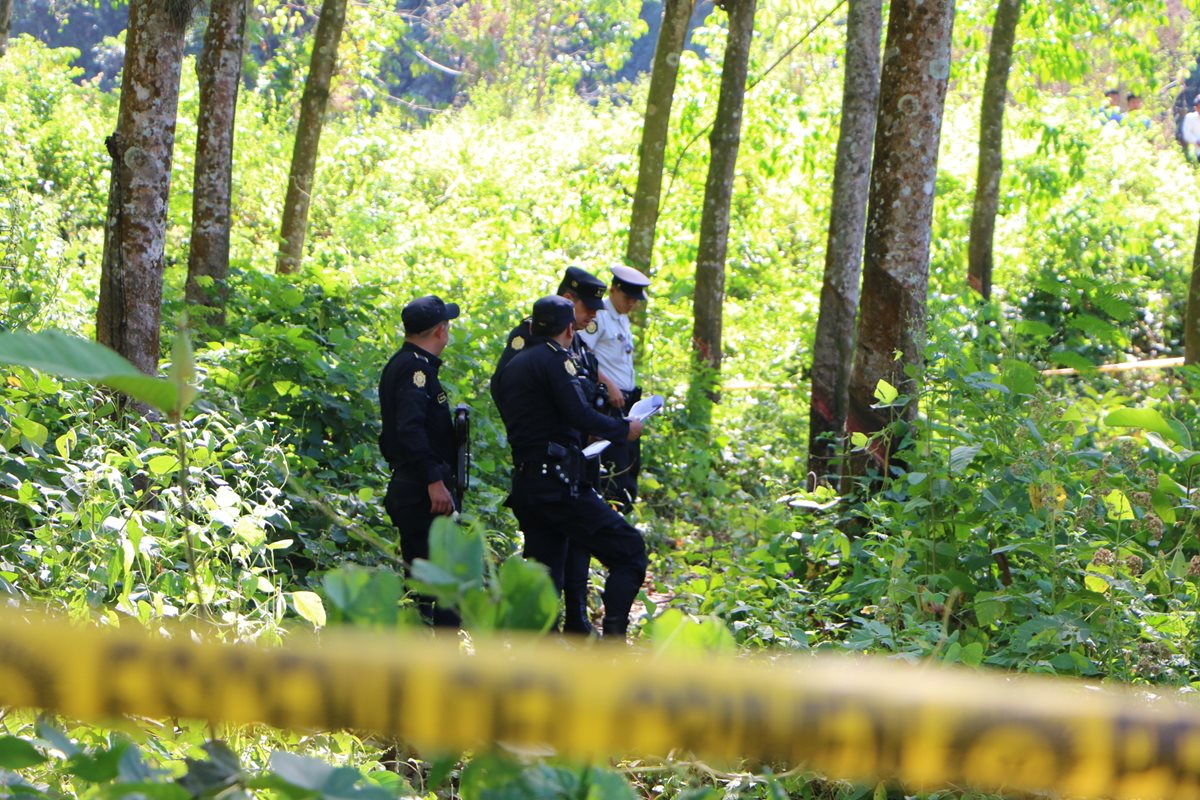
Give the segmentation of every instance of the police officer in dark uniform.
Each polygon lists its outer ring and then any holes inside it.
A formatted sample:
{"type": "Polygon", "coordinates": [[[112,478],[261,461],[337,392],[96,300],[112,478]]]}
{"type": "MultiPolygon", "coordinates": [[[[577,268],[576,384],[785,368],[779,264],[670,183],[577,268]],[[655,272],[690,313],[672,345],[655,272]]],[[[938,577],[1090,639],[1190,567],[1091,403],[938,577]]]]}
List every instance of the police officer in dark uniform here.
{"type": "Polygon", "coordinates": [[[643,424],[604,415],[588,405],[578,378],[578,370],[567,348],[574,334],[574,307],[569,299],[552,295],[534,303],[529,340],[493,378],[493,392],[507,430],[514,463],[512,492],[508,500],[525,534],[525,556],[546,564],[557,588],[563,589],[568,543],[594,555],[610,570],[604,591],[604,635],[622,638],[628,629],[630,609],[644,579],[648,560],[642,535],[599,496],[585,478],[582,448],[585,435],[615,440],[637,439],[643,424]]]}
{"type": "MultiPolygon", "coordinates": [[[[558,295],[571,301],[574,307],[574,335],[566,349],[573,363],[585,401],[590,408],[603,411],[622,406],[624,399],[616,384],[603,374],[596,356],[580,335],[593,321],[598,310],[604,308],[605,283],[582,267],[567,267],[557,291],[558,295]]],[[[591,554],[573,542],[569,547],[568,564],[566,569],[564,630],[585,635],[592,633],[588,612],[588,583],[591,554]]],[[[496,393],[496,378],[508,363],[532,341],[531,318],[526,317],[510,332],[492,378],[491,389],[493,400],[499,403],[496,393]]],[[[586,465],[589,483],[599,484],[599,458],[592,458],[586,465]]]]}
{"type": "MultiPolygon", "coordinates": [[[[379,385],[382,424],[379,445],[392,470],[384,505],[394,525],[399,529],[402,556],[407,570],[416,558],[429,559],[429,527],[436,516],[450,515],[455,511],[452,493],[455,446],[453,424],[448,398],[439,381],[440,356],[449,342],[449,321],[459,316],[459,307],[430,294],[407,303],[401,313],[406,339],[383,370],[379,385]]],[[[424,620],[436,626],[459,626],[459,616],[450,609],[438,608],[431,597],[417,596],[418,607],[424,620]]]]}

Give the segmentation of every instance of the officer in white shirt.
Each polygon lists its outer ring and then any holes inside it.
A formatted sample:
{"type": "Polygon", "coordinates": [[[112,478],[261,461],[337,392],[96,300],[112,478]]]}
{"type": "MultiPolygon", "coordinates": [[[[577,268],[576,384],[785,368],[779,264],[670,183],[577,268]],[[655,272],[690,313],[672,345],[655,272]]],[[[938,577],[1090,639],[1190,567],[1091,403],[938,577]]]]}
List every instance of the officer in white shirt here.
{"type": "MultiPolygon", "coordinates": [[[[624,411],[640,399],[642,393],[636,382],[633,353],[634,345],[629,314],[638,302],[645,300],[649,279],[638,270],[625,266],[612,267],[613,277],[609,292],[595,318],[579,335],[593,351],[603,372],[622,394],[624,411]]],[[[623,513],[628,513],[637,497],[637,477],[640,470],[640,441],[615,443],[606,449],[602,460],[608,472],[604,493],[606,499],[619,505],[623,513]]],[[[612,408],[613,415],[621,415],[622,409],[612,408]]]]}
{"type": "Polygon", "coordinates": [[[1189,160],[1196,160],[1200,151],[1200,94],[1193,99],[1193,110],[1185,116],[1182,125],[1181,133],[1186,153],[1189,160]]]}

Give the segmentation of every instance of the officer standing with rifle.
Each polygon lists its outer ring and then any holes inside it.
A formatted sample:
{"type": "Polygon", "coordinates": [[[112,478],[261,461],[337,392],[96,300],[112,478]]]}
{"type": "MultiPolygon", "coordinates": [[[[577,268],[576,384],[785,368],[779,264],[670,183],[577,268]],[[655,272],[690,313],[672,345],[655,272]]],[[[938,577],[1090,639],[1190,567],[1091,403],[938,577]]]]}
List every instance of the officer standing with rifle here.
{"type": "Polygon", "coordinates": [[[614,440],[636,439],[641,433],[643,423],[606,416],[590,406],[578,379],[578,369],[567,348],[574,337],[574,303],[560,296],[548,296],[535,302],[529,330],[532,337],[494,376],[492,390],[508,433],[514,463],[512,490],[507,502],[514,512],[525,536],[524,556],[546,563],[556,587],[563,589],[568,543],[593,554],[609,571],[604,596],[603,632],[607,637],[624,638],[633,601],[641,587],[648,562],[644,542],[639,531],[603,501],[584,477],[583,438],[588,435],[614,440]]]}
{"type": "MultiPolygon", "coordinates": [[[[449,322],[459,316],[459,307],[430,294],[408,303],[401,312],[406,340],[384,368],[379,385],[382,425],[379,446],[392,471],[385,498],[385,507],[393,524],[399,529],[401,552],[407,572],[415,558],[429,559],[429,529],[434,517],[450,515],[461,507],[461,489],[452,495],[450,486],[465,488],[467,462],[457,456],[465,451],[465,440],[456,448],[456,427],[467,428],[465,419],[457,426],[451,415],[448,398],[439,380],[440,356],[449,342],[449,322]]],[[[422,618],[434,626],[457,627],[461,621],[455,611],[437,607],[433,598],[420,595],[416,598],[422,618]]]]}

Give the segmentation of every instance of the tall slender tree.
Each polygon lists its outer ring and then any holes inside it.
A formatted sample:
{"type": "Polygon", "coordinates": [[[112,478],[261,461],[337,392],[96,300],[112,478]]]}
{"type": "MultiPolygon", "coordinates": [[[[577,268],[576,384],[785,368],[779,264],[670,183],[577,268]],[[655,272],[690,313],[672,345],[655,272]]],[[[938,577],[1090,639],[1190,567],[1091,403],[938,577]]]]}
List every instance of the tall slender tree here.
{"type": "Polygon", "coordinates": [[[198,66],[200,92],[194,176],[192,227],[185,295],[188,303],[213,309],[208,321],[223,325],[226,304],[230,241],[232,166],[236,109],[241,78],[248,0],[212,0],[204,43],[198,66]]]}
{"type": "MultiPolygon", "coordinates": [[[[903,393],[915,393],[924,355],[928,269],[939,142],[950,63],[954,0],[891,0],[881,76],[881,89],[871,177],[855,358],[850,380],[847,431],[871,434],[884,428],[891,420],[891,410],[876,408],[875,390],[882,379],[903,393]]],[[[873,455],[886,464],[896,444],[891,440],[873,455]]],[[[848,465],[849,472],[864,472],[868,462],[854,459],[848,465]]],[[[901,417],[910,419],[916,412],[915,400],[900,410],[901,417]]]]}
{"type": "Polygon", "coordinates": [[[809,451],[809,471],[821,479],[826,476],[844,430],[850,372],[853,360],[855,315],[858,302],[873,140],[875,132],[880,80],[880,43],[882,32],[882,0],[849,0],[843,97],[822,290],[813,353],[809,451]]]}
{"type": "Polygon", "coordinates": [[[131,0],[116,131],[105,140],[112,164],[97,314],[97,340],[113,348],[145,373],[154,374],[158,363],[163,267],[169,190],[185,30],[192,11],[190,0],[131,0]]]}
{"type": "Polygon", "coordinates": [[[1197,242],[1194,253],[1187,305],[1184,337],[1185,351],[1185,364],[1195,364],[1200,363],[1200,231],[1198,231],[1197,242]]]}
{"type": "Polygon", "coordinates": [[[276,268],[279,273],[293,273],[301,263],[319,144],[333,76],[336,68],[338,48],[346,16],[347,0],[324,0],[314,38],[310,68],[305,82],[283,214],[276,268]]]}
{"type": "Polygon", "coordinates": [[[703,424],[709,416],[709,403],[717,399],[716,382],[722,358],[722,337],[725,272],[730,213],[737,155],[739,148],[743,105],[757,0],[726,0],[724,7],[728,15],[728,30],[717,110],[710,138],[710,162],[705,189],[697,256],[694,308],[693,342],[697,367],[692,391],[694,419],[703,424]]]}
{"type": "Polygon", "coordinates": [[[0,0],[0,56],[4,55],[6,51],[8,38],[10,33],[13,4],[13,0],[0,0]]]}
{"type": "Polygon", "coordinates": [[[998,211],[1000,182],[1002,174],[1002,146],[1003,120],[1007,94],[1007,85],[1016,33],[1021,14],[1022,0],[998,0],[989,48],[989,57],[982,99],[978,169],[970,231],[968,255],[968,284],[985,299],[990,299],[992,285],[994,229],[998,211]]]}
{"type": "Polygon", "coordinates": [[[666,0],[653,62],[639,155],[638,180],[633,200],[626,261],[639,269],[647,270],[650,265],[659,210],[663,168],[671,112],[681,56],[695,0],[666,0]]]}

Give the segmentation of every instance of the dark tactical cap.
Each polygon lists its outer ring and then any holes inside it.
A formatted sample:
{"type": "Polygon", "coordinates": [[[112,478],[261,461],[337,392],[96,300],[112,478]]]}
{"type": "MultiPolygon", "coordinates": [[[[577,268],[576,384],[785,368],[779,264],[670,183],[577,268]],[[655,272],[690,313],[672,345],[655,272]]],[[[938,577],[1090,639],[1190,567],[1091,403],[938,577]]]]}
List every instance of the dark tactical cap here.
{"type": "Polygon", "coordinates": [[[649,278],[636,269],[626,266],[615,266],[611,269],[613,276],[613,286],[620,288],[623,292],[636,300],[645,300],[645,290],[650,282],[649,278]]]}
{"type": "Polygon", "coordinates": [[[605,284],[593,275],[585,270],[575,266],[567,268],[558,289],[558,294],[562,295],[565,291],[570,291],[579,297],[588,309],[599,310],[603,307],[603,298],[607,288],[605,284]]]}
{"type": "Polygon", "coordinates": [[[428,295],[416,299],[405,305],[401,313],[402,321],[406,334],[420,333],[429,329],[442,322],[458,318],[460,311],[458,305],[453,303],[445,303],[437,295],[428,295]]]}
{"type": "Polygon", "coordinates": [[[575,320],[575,308],[573,303],[568,299],[559,295],[552,295],[541,298],[534,303],[532,314],[532,331],[535,335],[544,336],[553,336],[559,334],[568,326],[573,324],[575,320]]]}

